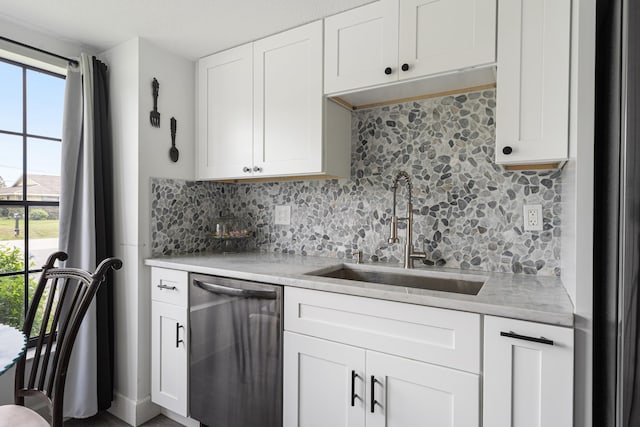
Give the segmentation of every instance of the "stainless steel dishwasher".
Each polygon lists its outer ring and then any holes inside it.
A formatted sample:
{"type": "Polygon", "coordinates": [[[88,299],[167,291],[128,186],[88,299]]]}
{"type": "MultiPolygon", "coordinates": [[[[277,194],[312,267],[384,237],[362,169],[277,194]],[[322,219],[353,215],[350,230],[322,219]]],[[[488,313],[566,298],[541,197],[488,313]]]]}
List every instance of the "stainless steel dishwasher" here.
{"type": "Polygon", "coordinates": [[[281,286],[264,284],[214,276],[190,274],[190,343],[189,400],[190,416],[208,427],[282,427],[282,343],[283,329],[282,308],[283,302],[281,286]]]}

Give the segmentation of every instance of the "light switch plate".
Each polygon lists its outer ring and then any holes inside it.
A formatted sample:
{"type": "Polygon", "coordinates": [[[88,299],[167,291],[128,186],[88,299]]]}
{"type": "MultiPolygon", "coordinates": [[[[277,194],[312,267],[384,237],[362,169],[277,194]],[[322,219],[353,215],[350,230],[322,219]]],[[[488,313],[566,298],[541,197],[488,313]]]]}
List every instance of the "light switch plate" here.
{"type": "Polygon", "coordinates": [[[291,206],[287,205],[277,205],[275,208],[275,225],[291,225],[291,206]]]}

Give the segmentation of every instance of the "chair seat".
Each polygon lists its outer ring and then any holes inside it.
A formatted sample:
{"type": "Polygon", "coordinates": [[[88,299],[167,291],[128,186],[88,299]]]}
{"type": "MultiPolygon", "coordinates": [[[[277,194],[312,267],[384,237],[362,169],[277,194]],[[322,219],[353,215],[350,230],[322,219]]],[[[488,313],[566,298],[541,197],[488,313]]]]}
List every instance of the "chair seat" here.
{"type": "Polygon", "coordinates": [[[4,405],[0,407],[0,427],[49,427],[49,423],[36,412],[23,406],[17,405],[4,405]]]}

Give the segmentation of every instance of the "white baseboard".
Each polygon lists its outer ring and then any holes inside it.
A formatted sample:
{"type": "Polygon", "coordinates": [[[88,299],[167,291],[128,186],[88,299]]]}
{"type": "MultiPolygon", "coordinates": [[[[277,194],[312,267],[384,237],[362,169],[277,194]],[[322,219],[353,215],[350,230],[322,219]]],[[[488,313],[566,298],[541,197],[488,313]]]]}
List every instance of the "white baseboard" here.
{"type": "Polygon", "coordinates": [[[199,421],[195,420],[191,418],[185,417],[175,413],[165,408],[161,408],[161,413],[168,418],[184,426],[189,427],[199,427],[200,425],[199,421]]]}
{"type": "Polygon", "coordinates": [[[150,396],[145,397],[144,399],[136,400],[130,399],[116,392],[114,395],[114,400],[108,412],[132,426],[138,426],[160,414],[160,407],[152,402],[150,396]]]}

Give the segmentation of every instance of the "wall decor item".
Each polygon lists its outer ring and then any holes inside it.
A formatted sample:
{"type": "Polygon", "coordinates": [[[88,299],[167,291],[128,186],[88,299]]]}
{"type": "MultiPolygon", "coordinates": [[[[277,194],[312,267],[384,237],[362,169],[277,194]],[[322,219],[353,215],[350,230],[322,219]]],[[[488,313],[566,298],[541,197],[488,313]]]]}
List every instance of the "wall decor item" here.
{"type": "Polygon", "coordinates": [[[152,85],[152,89],[154,104],[153,110],[150,113],[150,122],[153,127],[160,127],[160,114],[157,110],[157,102],[159,91],[159,84],[156,78],[153,78],[152,85]]]}
{"type": "Polygon", "coordinates": [[[179,152],[175,145],[175,138],[176,134],[177,122],[175,118],[171,117],[170,121],[171,137],[172,145],[169,151],[170,158],[173,162],[177,162],[179,157],[179,152]]]}

